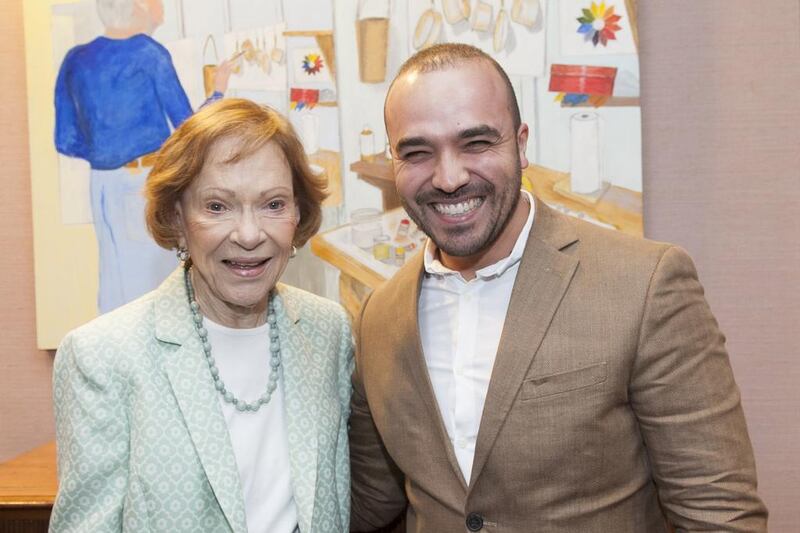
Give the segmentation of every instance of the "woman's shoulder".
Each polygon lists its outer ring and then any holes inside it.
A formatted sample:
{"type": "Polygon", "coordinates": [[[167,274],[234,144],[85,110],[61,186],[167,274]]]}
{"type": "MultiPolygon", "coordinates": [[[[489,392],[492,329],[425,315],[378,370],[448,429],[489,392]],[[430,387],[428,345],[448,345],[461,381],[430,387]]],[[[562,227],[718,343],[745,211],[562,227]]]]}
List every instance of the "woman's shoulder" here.
{"type": "Polygon", "coordinates": [[[147,326],[153,324],[153,293],[149,293],[137,299],[116,309],[99,316],[85,324],[69,332],[62,343],[62,345],[68,342],[77,347],[86,347],[97,346],[123,348],[134,339],[146,336],[146,332],[153,328],[147,326]]]}
{"type": "Polygon", "coordinates": [[[305,318],[312,317],[329,316],[333,318],[347,320],[347,317],[343,307],[339,303],[302,289],[285,284],[279,283],[276,288],[286,310],[287,314],[295,314],[297,318],[305,318]]]}
{"type": "Polygon", "coordinates": [[[140,364],[142,352],[146,352],[153,336],[152,299],[151,295],[145,295],[137,300],[102,315],[68,333],[60,344],[55,359],[54,372],[56,379],[78,379],[80,375],[101,387],[109,386],[115,379],[123,377],[140,364]]]}

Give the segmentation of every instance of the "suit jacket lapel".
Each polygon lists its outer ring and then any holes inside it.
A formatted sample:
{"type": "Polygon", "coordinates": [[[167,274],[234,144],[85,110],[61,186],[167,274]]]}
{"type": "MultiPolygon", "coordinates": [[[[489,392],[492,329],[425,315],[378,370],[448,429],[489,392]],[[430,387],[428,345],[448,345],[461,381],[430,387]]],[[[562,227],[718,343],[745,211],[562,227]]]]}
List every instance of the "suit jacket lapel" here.
{"type": "Polygon", "coordinates": [[[501,426],[507,415],[554,315],[570,283],[578,264],[577,259],[560,251],[577,240],[577,235],[572,225],[541,202],[536,200],[534,222],[519,269],[507,312],[481,420],[471,476],[472,487],[485,464],[501,426]]]}
{"type": "Polygon", "coordinates": [[[442,451],[446,456],[462,488],[466,493],[467,487],[465,479],[461,471],[439,409],[438,403],[435,397],[422,346],[418,323],[418,303],[424,269],[424,252],[419,252],[414,258],[411,265],[397,273],[398,281],[394,286],[399,287],[402,292],[399,302],[396,318],[399,331],[405,332],[404,357],[420,398],[425,407],[424,413],[438,429],[436,440],[442,445],[442,451]],[[414,287],[410,291],[407,287],[414,287]]]}
{"type": "Polygon", "coordinates": [[[226,424],[219,401],[219,395],[214,386],[187,302],[182,269],[178,269],[159,287],[159,294],[155,301],[155,321],[156,337],[163,342],[178,345],[177,351],[165,356],[163,366],[201,463],[214,493],[226,518],[234,532],[243,533],[247,531],[242,490],[235,458],[226,424]]]}
{"type": "Polygon", "coordinates": [[[316,500],[316,490],[318,451],[318,429],[315,424],[317,417],[317,411],[320,407],[313,381],[308,375],[316,366],[313,361],[314,354],[313,339],[309,334],[303,332],[302,323],[298,311],[298,305],[289,291],[279,284],[277,288],[278,294],[275,307],[277,324],[281,341],[283,389],[284,393],[291,477],[293,482],[295,502],[297,506],[299,527],[301,531],[313,531],[314,504],[316,500]]]}

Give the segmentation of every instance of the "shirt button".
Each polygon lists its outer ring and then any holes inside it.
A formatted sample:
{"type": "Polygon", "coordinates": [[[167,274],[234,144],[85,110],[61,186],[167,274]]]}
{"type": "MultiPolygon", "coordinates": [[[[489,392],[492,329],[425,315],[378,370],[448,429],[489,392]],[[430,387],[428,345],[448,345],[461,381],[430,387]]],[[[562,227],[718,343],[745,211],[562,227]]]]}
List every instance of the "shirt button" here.
{"type": "Polygon", "coordinates": [[[468,530],[472,532],[480,531],[483,527],[484,523],[483,517],[479,514],[473,512],[468,515],[466,519],[466,525],[468,530]]]}
{"type": "Polygon", "coordinates": [[[457,447],[463,449],[467,447],[467,443],[466,439],[460,438],[458,440],[457,438],[456,445],[457,447]]]}

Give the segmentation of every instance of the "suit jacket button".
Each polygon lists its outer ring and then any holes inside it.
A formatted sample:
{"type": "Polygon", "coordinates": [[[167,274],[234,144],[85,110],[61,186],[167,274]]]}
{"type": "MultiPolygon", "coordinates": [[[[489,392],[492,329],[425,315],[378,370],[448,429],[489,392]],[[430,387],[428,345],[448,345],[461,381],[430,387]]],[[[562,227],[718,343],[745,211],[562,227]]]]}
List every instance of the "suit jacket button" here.
{"type": "Polygon", "coordinates": [[[466,519],[466,525],[469,531],[474,532],[480,531],[483,527],[484,523],[483,517],[479,514],[473,512],[468,515],[466,519]]]}

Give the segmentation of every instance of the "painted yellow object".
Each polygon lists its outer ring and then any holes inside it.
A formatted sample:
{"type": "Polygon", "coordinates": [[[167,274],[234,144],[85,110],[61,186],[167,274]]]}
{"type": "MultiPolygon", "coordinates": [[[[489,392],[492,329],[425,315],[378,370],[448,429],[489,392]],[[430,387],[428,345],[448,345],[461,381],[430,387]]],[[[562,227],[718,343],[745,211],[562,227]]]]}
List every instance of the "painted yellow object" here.
{"type": "Polygon", "coordinates": [[[523,173],[521,180],[522,188],[527,191],[533,193],[533,187],[532,183],[528,177],[524,174],[523,173]]]}

